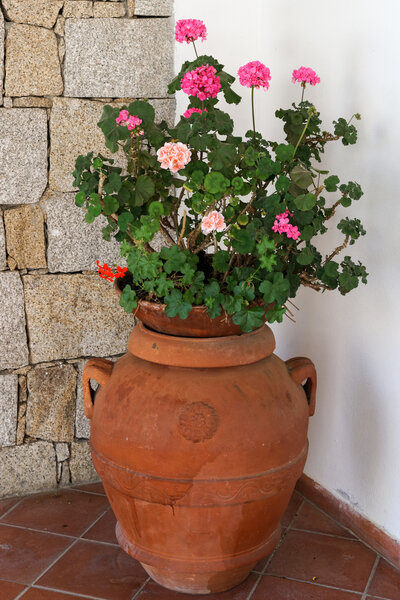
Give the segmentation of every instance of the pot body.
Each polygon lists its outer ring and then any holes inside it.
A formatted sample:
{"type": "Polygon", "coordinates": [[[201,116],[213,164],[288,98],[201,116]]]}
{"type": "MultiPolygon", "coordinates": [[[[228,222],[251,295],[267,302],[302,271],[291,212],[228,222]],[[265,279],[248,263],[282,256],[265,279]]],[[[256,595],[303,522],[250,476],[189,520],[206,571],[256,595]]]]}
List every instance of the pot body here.
{"type": "Polygon", "coordinates": [[[128,353],[115,363],[97,359],[89,362],[84,374],[86,414],[91,418],[91,448],[94,465],[101,478],[118,522],[117,535],[120,545],[141,564],[155,580],[166,587],[188,593],[210,593],[229,589],[243,580],[261,557],[269,554],[280,539],[280,521],[305,463],[307,452],[307,428],[315,397],[315,370],[309,359],[293,359],[286,364],[273,354],[274,342],[271,330],[266,326],[250,334],[217,338],[194,339],[169,336],[152,331],[139,324],[131,334],[128,353]],[[88,377],[97,379],[101,385],[93,403],[88,390],[88,377]],[[305,389],[299,384],[307,378],[305,389]]]}

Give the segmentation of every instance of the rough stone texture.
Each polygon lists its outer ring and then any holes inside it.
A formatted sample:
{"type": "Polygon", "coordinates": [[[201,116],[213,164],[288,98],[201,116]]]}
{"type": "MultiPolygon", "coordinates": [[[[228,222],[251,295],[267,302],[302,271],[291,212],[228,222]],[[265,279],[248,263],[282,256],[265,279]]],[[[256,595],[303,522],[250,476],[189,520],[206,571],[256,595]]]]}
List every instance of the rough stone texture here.
{"type": "MultiPolygon", "coordinates": [[[[80,154],[85,155],[89,152],[100,153],[106,156],[111,156],[111,154],[104,144],[104,137],[102,131],[96,126],[102,114],[104,105],[99,102],[79,99],[55,98],[51,112],[50,125],[51,144],[50,153],[50,166],[49,183],[52,190],[68,192],[74,190],[72,172],[75,167],[76,158],[80,154]]],[[[166,119],[173,126],[175,106],[174,99],[151,100],[156,112],[156,120],[166,119]]],[[[124,165],[124,158],[120,155],[112,155],[118,162],[119,166],[124,165]]]]}
{"type": "Polygon", "coordinates": [[[70,455],[69,447],[67,443],[55,443],[57,461],[60,462],[64,461],[68,459],[70,455]]]}
{"type": "Polygon", "coordinates": [[[65,20],[65,18],[61,15],[60,15],[57,20],[54,28],[54,32],[58,35],[60,36],[64,36],[65,20]]]}
{"type": "Polygon", "coordinates": [[[0,208],[0,270],[3,270],[7,268],[6,251],[6,244],[4,227],[3,218],[3,214],[0,208]]]}
{"type": "Polygon", "coordinates": [[[0,412],[1,416],[0,425],[0,446],[13,446],[16,442],[17,417],[18,407],[18,376],[10,374],[8,375],[0,376],[0,412]]]}
{"type": "Polygon", "coordinates": [[[113,240],[109,242],[103,239],[101,229],[108,223],[104,217],[100,217],[91,224],[86,223],[84,210],[76,206],[74,200],[75,194],[68,194],[56,193],[46,199],[43,204],[47,217],[48,259],[49,272],[68,272],[88,270],[97,270],[96,262],[97,258],[102,265],[105,261],[109,264],[121,264],[120,251],[120,244],[113,240]]]}
{"type": "Polygon", "coordinates": [[[61,94],[63,90],[63,84],[58,53],[57,36],[50,30],[29,25],[15,25],[10,28],[6,41],[6,63],[5,94],[11,96],[40,96],[51,95],[56,96],[61,94]]]}
{"type": "Polygon", "coordinates": [[[135,0],[127,0],[126,5],[127,3],[127,16],[130,18],[134,16],[134,12],[135,0]]]}
{"type": "Polygon", "coordinates": [[[135,0],[134,5],[134,14],[138,16],[171,16],[173,12],[173,0],[135,0]]]}
{"type": "Polygon", "coordinates": [[[77,438],[89,439],[90,435],[90,420],[85,417],[83,406],[83,389],[82,380],[83,370],[85,362],[81,361],[78,366],[78,380],[76,401],[75,434],[77,438]]]}
{"type": "Polygon", "coordinates": [[[58,41],[58,47],[59,59],[61,63],[63,62],[65,55],[65,43],[64,38],[59,38],[58,41]]]}
{"type": "Polygon", "coordinates": [[[37,492],[50,489],[55,487],[57,482],[56,475],[56,464],[54,447],[52,443],[44,442],[38,442],[0,449],[0,497],[20,494],[37,492]]]}
{"type": "Polygon", "coordinates": [[[0,140],[0,204],[27,204],[37,202],[40,198],[47,184],[47,118],[46,111],[42,109],[0,109],[0,129],[1,133],[0,140]]]}
{"type": "Polygon", "coordinates": [[[32,107],[51,108],[52,104],[52,98],[43,98],[32,96],[31,97],[27,96],[29,97],[14,98],[13,103],[13,107],[28,107],[26,108],[32,107]]]}
{"type": "Polygon", "coordinates": [[[28,399],[26,417],[26,434],[31,437],[59,442],[68,442],[74,440],[74,419],[77,375],[73,365],[63,364],[59,366],[34,368],[27,376],[28,386],[28,399]]]}
{"type": "Polygon", "coordinates": [[[54,26],[57,16],[63,5],[63,0],[3,0],[2,3],[4,9],[8,17],[11,21],[45,27],[50,29],[54,26]]]}
{"type": "Polygon", "coordinates": [[[45,245],[43,214],[40,206],[25,205],[17,208],[5,211],[4,217],[6,230],[7,244],[7,251],[10,257],[14,259],[19,269],[28,268],[35,269],[46,268],[46,243],[45,245]]]}
{"type": "Polygon", "coordinates": [[[130,331],[134,323],[133,315],[127,315],[119,305],[112,285],[94,274],[76,275],[23,275],[27,319],[30,342],[31,359],[33,363],[68,358],[87,356],[106,356],[125,352],[130,331]]]}
{"type": "Polygon", "coordinates": [[[26,336],[23,289],[20,277],[18,273],[11,273],[0,273],[0,304],[1,308],[0,315],[0,370],[20,367],[28,364],[28,350],[26,336]]]}
{"type": "Polygon", "coordinates": [[[12,98],[8,97],[4,97],[3,100],[3,104],[4,108],[11,108],[13,107],[13,103],[12,98]]]}
{"type": "MultiPolygon", "coordinates": [[[[4,81],[3,80],[4,68],[3,66],[4,64],[4,33],[5,35],[4,19],[1,8],[0,9],[0,82],[4,81]]],[[[0,103],[1,105],[3,94],[3,87],[4,86],[0,85],[0,103]]]]}
{"type": "Polygon", "coordinates": [[[79,441],[71,444],[71,457],[69,463],[71,477],[71,481],[73,484],[82,483],[90,481],[97,481],[99,478],[93,466],[93,465],[90,453],[89,443],[86,441],[79,441]]]}
{"type": "MultiPolygon", "coordinates": [[[[24,440],[25,434],[26,413],[27,393],[27,385],[26,376],[20,376],[18,381],[19,387],[18,417],[16,437],[16,444],[22,444],[24,440]]],[[[16,372],[13,373],[16,374],[16,372]]]]}
{"type": "Polygon", "coordinates": [[[124,3],[117,3],[113,4],[100,1],[96,1],[94,4],[93,16],[96,18],[116,18],[125,16],[126,11],[124,3]]]}
{"type": "Polygon", "coordinates": [[[67,0],[64,5],[63,14],[64,17],[84,18],[88,18],[93,17],[93,2],[90,0],[67,0]]]}
{"type": "Polygon", "coordinates": [[[172,78],[172,54],[173,32],[171,19],[98,19],[90,20],[71,19],[66,22],[65,29],[66,51],[64,71],[65,83],[65,96],[92,97],[117,96],[142,97],[165,97],[167,93],[167,86],[172,78]],[[82,44],[82,38],[87,42],[82,44]]]}

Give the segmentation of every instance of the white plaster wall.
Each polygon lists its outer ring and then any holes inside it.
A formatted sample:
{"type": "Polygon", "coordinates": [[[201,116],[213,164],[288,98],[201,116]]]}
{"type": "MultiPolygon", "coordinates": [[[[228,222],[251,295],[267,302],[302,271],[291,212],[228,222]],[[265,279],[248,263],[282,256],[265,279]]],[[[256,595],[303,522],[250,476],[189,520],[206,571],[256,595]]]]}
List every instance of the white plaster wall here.
{"type": "MultiPolygon", "coordinates": [[[[347,148],[338,143],[326,152],[324,164],[344,181],[355,180],[362,185],[365,196],[342,214],[361,218],[368,234],[347,252],[365,263],[370,274],[369,282],[343,298],[337,291],[320,294],[303,288],[296,301],[300,308],[295,325],[288,321],[273,327],[277,340],[277,352],[284,360],[295,355],[307,355],[316,363],[319,379],[317,411],[310,424],[310,453],[304,472],[400,541],[400,388],[399,384],[400,284],[399,188],[400,130],[399,26],[400,22],[400,3],[396,0],[323,0],[250,0],[246,3],[236,0],[175,0],[175,18],[203,18],[208,30],[208,41],[198,45],[200,52],[215,55],[234,76],[239,66],[257,58],[271,68],[272,77],[270,91],[256,93],[256,125],[269,139],[282,138],[281,124],[273,115],[276,108],[287,107],[300,96],[300,88],[291,83],[291,71],[301,65],[313,67],[321,78],[321,84],[307,91],[307,96],[321,112],[326,129],[339,116],[350,117],[355,111],[362,114],[357,145],[347,148]]],[[[238,107],[228,109],[235,118],[237,134],[251,128],[250,92],[237,83],[234,88],[246,98],[238,107]]],[[[190,45],[176,44],[176,67],[194,55],[190,45]]],[[[178,95],[177,115],[187,108],[187,98],[181,91],[178,95]]],[[[327,250],[341,237],[334,232],[320,247],[327,250]]]]}

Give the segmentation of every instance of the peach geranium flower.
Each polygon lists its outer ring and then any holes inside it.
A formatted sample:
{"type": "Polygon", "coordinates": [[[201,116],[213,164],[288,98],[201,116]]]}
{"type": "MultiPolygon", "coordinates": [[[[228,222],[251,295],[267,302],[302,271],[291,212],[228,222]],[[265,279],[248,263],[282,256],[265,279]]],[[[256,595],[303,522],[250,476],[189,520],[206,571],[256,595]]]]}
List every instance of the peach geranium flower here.
{"type": "Polygon", "coordinates": [[[166,142],[157,152],[157,157],[163,169],[169,169],[173,172],[177,172],[190,162],[191,157],[191,153],[187,146],[180,142],[166,142]]]}
{"type": "Polygon", "coordinates": [[[222,232],[225,226],[224,216],[218,211],[212,211],[207,215],[202,218],[201,227],[203,233],[208,234],[214,231],[222,232]]]}

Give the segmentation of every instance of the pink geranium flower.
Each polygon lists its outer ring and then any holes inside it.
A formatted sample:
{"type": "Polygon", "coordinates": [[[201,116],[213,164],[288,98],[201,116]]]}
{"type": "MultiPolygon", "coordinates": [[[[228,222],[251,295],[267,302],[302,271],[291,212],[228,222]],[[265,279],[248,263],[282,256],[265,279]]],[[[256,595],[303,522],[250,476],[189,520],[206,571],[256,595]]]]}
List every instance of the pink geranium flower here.
{"type": "Polygon", "coordinates": [[[301,235],[299,231],[297,226],[294,226],[289,223],[289,217],[294,215],[287,210],[285,212],[277,215],[272,228],[273,231],[280,234],[286,234],[287,237],[296,240],[301,235]]]}
{"type": "Polygon", "coordinates": [[[320,83],[320,79],[316,73],[313,69],[302,66],[298,69],[293,71],[292,76],[292,83],[299,82],[304,83],[304,84],[308,83],[314,86],[318,83],[320,83]]]}
{"type": "Polygon", "coordinates": [[[216,70],[213,66],[203,65],[193,70],[185,73],[181,81],[181,88],[186,94],[197,97],[201,100],[205,100],[208,98],[212,98],[216,97],[221,87],[220,79],[216,74],[216,70]]]}
{"type": "Polygon", "coordinates": [[[217,211],[212,211],[207,215],[202,218],[201,225],[202,232],[205,234],[208,234],[214,231],[222,232],[225,227],[225,221],[223,215],[217,211]]]}
{"type": "Polygon", "coordinates": [[[176,172],[181,169],[190,162],[191,157],[191,153],[187,146],[180,142],[167,142],[157,152],[157,156],[162,168],[169,169],[173,172],[176,172]]]}
{"type": "Polygon", "coordinates": [[[238,72],[240,84],[246,87],[253,87],[257,89],[261,87],[266,91],[269,87],[269,82],[271,78],[270,69],[263,64],[259,61],[252,61],[243,66],[239,68],[238,72]]]}
{"type": "MultiPolygon", "coordinates": [[[[198,108],[189,108],[183,113],[183,117],[188,118],[192,115],[190,114],[197,113],[202,114],[203,110],[198,108]]],[[[204,109],[205,112],[208,112],[207,109],[204,109]]]]}
{"type": "Polygon", "coordinates": [[[137,134],[143,135],[145,131],[141,130],[135,130],[142,122],[140,118],[134,115],[130,115],[127,110],[121,110],[118,117],[116,118],[116,122],[118,126],[127,126],[128,130],[133,131],[137,134]]]}
{"type": "Polygon", "coordinates": [[[175,28],[175,38],[177,42],[184,43],[182,42],[190,43],[195,41],[200,37],[202,41],[206,40],[207,35],[207,31],[203,21],[195,19],[182,19],[177,21],[175,28]]]}

